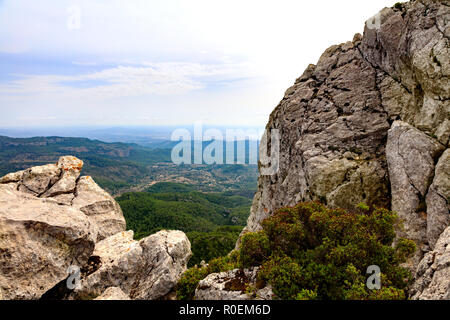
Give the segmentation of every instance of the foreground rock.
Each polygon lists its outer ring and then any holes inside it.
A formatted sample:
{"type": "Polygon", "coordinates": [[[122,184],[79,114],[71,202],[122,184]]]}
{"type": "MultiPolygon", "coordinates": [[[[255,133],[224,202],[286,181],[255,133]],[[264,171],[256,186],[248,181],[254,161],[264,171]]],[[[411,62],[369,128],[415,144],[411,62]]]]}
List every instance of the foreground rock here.
{"type": "Polygon", "coordinates": [[[16,185],[0,185],[0,291],[2,291],[3,299],[36,299],[59,282],[67,277],[67,268],[72,265],[82,265],[86,263],[93,250],[97,236],[97,227],[91,223],[82,212],[69,206],[60,206],[57,202],[46,199],[42,199],[16,191],[16,185]]]}
{"type": "Polygon", "coordinates": [[[257,276],[258,268],[241,270],[238,269],[226,272],[209,274],[205,279],[201,280],[195,292],[195,300],[271,300],[273,296],[273,293],[270,286],[264,286],[257,282],[257,276]]]}
{"type": "MultiPolygon", "coordinates": [[[[321,201],[329,206],[353,209],[359,202],[395,209],[404,222],[404,230],[398,230],[398,235],[413,239],[419,245],[416,255],[409,263],[410,269],[415,270],[422,258],[429,259],[428,254],[447,233],[441,234],[450,223],[449,204],[449,151],[448,147],[450,132],[450,26],[450,1],[416,0],[383,9],[374,21],[367,22],[363,37],[357,33],[351,42],[333,46],[326,50],[316,65],[310,65],[289,90],[270,116],[266,130],[277,129],[280,134],[279,171],[270,175],[260,175],[248,222],[243,233],[260,230],[262,221],[279,208],[294,205],[301,201],[321,201]]],[[[446,295],[429,292],[429,298],[440,299],[446,295]]],[[[270,150],[271,144],[261,143],[261,153],[270,150]]],[[[265,163],[260,163],[260,173],[264,167],[265,163]]]]}
{"type": "Polygon", "coordinates": [[[15,173],[8,174],[0,179],[0,291],[3,299],[37,299],[54,286],[67,278],[69,266],[84,266],[93,252],[95,244],[98,240],[116,233],[125,230],[125,220],[118,204],[89,177],[78,178],[84,162],[74,157],[61,157],[57,163],[35,167],[15,173]]]}
{"type": "Polygon", "coordinates": [[[75,298],[88,298],[106,294],[105,290],[110,287],[117,287],[127,296],[134,300],[152,300],[161,298],[170,292],[174,287],[187,267],[188,260],[191,256],[190,242],[184,233],[180,231],[162,231],[138,241],[133,240],[133,231],[118,233],[97,243],[90,259],[93,263],[88,273],[81,282],[81,288],[76,290],[75,298]]]}
{"type": "Polygon", "coordinates": [[[112,300],[116,301],[121,300],[131,300],[120,288],[116,287],[110,287],[103,292],[103,294],[93,300],[112,300]]]}
{"type": "Polygon", "coordinates": [[[72,206],[78,209],[88,216],[89,220],[98,226],[98,241],[115,234],[118,232],[125,230],[126,226],[122,211],[118,203],[105,191],[98,186],[91,177],[87,176],[79,179],[77,184],[76,195],[72,202],[72,206]]]}
{"type": "Polygon", "coordinates": [[[450,227],[448,227],[441,235],[437,242],[434,250],[426,254],[418,266],[416,274],[416,281],[411,290],[412,299],[421,300],[434,300],[438,299],[443,300],[450,300],[450,227]]]}

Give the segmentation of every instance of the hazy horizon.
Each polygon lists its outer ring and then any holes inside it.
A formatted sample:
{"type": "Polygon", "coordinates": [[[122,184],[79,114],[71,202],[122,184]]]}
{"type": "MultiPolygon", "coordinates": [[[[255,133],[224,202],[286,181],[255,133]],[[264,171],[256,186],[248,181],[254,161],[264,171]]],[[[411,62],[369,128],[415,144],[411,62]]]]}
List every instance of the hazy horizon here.
{"type": "MultiPolygon", "coordinates": [[[[5,136],[13,138],[27,138],[55,136],[62,137],[85,138],[107,142],[141,143],[155,141],[159,140],[164,141],[171,140],[171,136],[174,131],[178,129],[184,129],[190,132],[191,135],[194,136],[194,124],[184,124],[186,125],[168,126],[110,126],[76,126],[24,127],[0,127],[0,136],[5,136]]],[[[264,128],[253,126],[221,126],[201,125],[202,135],[209,129],[216,129],[222,132],[224,140],[225,139],[227,130],[242,130],[246,133],[253,132],[257,132],[258,140],[264,128]]]]}

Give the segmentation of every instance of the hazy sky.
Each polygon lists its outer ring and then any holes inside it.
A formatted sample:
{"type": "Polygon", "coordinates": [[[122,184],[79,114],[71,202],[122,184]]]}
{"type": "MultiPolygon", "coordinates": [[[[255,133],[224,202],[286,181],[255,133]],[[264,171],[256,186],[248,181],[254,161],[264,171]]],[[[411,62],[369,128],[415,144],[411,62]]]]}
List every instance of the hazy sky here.
{"type": "Polygon", "coordinates": [[[397,0],[316,0],[312,1],[284,0],[269,1],[259,0],[70,0],[0,0],[0,127],[30,126],[83,125],[179,125],[201,121],[206,124],[263,126],[286,90],[310,63],[316,63],[322,52],[330,45],[352,40],[354,33],[363,32],[364,22],[385,6],[392,6],[397,0]]]}

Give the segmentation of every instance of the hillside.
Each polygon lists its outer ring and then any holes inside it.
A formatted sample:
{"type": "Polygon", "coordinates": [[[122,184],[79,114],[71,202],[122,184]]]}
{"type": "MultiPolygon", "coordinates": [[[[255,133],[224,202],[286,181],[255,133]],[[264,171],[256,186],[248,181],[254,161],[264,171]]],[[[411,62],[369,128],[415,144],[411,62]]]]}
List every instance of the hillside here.
{"type": "Polygon", "coordinates": [[[85,163],[85,173],[92,176],[99,185],[115,195],[121,194],[128,191],[143,191],[151,185],[161,181],[180,182],[192,185],[199,190],[207,192],[213,191],[218,192],[227,191],[238,192],[247,197],[253,196],[257,177],[257,170],[256,165],[235,165],[231,166],[223,165],[176,165],[171,162],[171,148],[149,148],[137,144],[117,143],[107,143],[97,140],[82,138],[52,137],[18,138],[11,138],[0,135],[0,175],[24,169],[31,166],[36,166],[57,161],[60,156],[70,154],[83,159],[85,163]]]}
{"type": "Polygon", "coordinates": [[[232,250],[239,234],[245,224],[248,217],[251,204],[251,199],[228,193],[204,193],[196,191],[192,186],[173,183],[157,183],[143,192],[126,193],[116,198],[123,211],[127,223],[127,227],[135,232],[135,238],[140,239],[163,229],[176,229],[186,232],[192,246],[193,256],[190,261],[190,265],[198,264],[202,260],[208,261],[213,258],[226,254],[232,250]]]}

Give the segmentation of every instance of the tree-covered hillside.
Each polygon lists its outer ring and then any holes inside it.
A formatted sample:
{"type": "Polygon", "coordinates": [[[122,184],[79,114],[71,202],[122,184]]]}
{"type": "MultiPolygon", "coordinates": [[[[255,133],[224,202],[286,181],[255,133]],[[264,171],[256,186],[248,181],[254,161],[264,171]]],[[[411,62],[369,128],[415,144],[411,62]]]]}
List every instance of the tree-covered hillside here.
{"type": "Polygon", "coordinates": [[[114,195],[118,195],[130,191],[143,191],[154,183],[163,181],[180,182],[194,186],[196,190],[207,192],[220,192],[227,191],[247,197],[252,196],[256,189],[257,169],[256,165],[174,165],[171,160],[171,148],[162,149],[145,147],[137,144],[119,143],[107,143],[97,140],[82,138],[46,137],[26,138],[12,138],[0,136],[0,176],[34,166],[56,162],[60,156],[73,155],[83,160],[85,164],[83,170],[83,175],[91,175],[98,184],[114,195]]]}
{"type": "Polygon", "coordinates": [[[127,223],[127,228],[133,230],[137,239],[142,238],[163,229],[176,229],[186,232],[191,242],[193,254],[189,265],[197,264],[202,260],[208,261],[213,258],[226,254],[232,250],[239,234],[245,224],[248,217],[252,199],[229,193],[204,193],[196,191],[192,186],[174,183],[159,183],[152,186],[143,192],[126,193],[116,198],[122,209],[127,223]]]}
{"type": "Polygon", "coordinates": [[[93,176],[97,183],[111,192],[138,184],[143,176],[148,175],[147,167],[161,162],[170,163],[170,150],[160,149],[148,149],[135,144],[113,143],[105,143],[100,141],[83,138],[41,137],[21,139],[0,136],[0,176],[12,172],[35,166],[56,162],[60,156],[73,155],[83,160],[85,164],[83,174],[93,176]]]}

